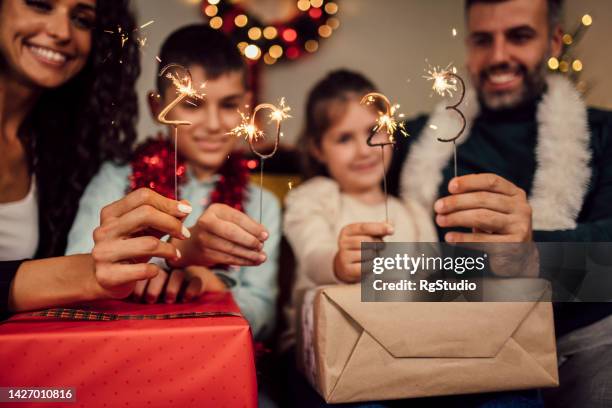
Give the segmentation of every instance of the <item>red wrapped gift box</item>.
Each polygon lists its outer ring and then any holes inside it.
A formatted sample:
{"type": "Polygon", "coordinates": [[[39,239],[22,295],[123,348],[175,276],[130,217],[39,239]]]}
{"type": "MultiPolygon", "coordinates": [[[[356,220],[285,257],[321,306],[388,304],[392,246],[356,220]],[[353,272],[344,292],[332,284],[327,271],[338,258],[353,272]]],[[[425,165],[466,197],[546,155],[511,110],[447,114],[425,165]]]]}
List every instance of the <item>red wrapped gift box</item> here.
{"type": "Polygon", "coordinates": [[[77,402],[18,403],[14,405],[21,407],[33,406],[50,408],[63,406],[92,408],[111,407],[165,407],[257,407],[257,389],[252,340],[249,326],[232,299],[231,294],[208,294],[195,303],[167,305],[147,305],[116,301],[93,302],[68,309],[56,309],[37,316],[30,313],[17,315],[0,324],[0,387],[50,387],[59,388],[74,387],[77,402]],[[108,321],[77,320],[73,319],[99,319],[108,321]]]}

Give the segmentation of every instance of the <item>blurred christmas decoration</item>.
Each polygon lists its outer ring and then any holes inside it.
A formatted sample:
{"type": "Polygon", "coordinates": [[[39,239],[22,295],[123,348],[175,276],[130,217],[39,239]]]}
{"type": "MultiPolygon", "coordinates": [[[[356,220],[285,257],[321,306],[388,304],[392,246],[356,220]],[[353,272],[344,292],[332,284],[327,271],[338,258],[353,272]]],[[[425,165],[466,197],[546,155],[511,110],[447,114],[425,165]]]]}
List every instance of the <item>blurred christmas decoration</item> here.
{"type": "Polygon", "coordinates": [[[570,32],[569,30],[563,34],[562,41],[562,49],[560,58],[552,57],[548,60],[548,69],[552,72],[557,72],[569,78],[575,84],[577,88],[582,94],[586,94],[590,87],[588,83],[581,79],[581,74],[584,68],[583,62],[574,55],[575,47],[583,37],[593,23],[593,19],[589,14],[585,14],[581,18],[579,23],[575,29],[570,32]]]}
{"type": "MultiPolygon", "coordinates": [[[[340,25],[337,15],[339,8],[337,2],[326,0],[291,0],[289,18],[269,24],[263,23],[261,19],[249,12],[249,8],[258,7],[257,1],[239,0],[203,0],[201,9],[211,28],[222,30],[230,36],[243,54],[253,64],[263,61],[267,66],[283,60],[295,60],[306,54],[310,54],[317,51],[322,40],[329,38],[340,25]]],[[[286,6],[289,1],[279,2],[279,7],[286,6]]]]}

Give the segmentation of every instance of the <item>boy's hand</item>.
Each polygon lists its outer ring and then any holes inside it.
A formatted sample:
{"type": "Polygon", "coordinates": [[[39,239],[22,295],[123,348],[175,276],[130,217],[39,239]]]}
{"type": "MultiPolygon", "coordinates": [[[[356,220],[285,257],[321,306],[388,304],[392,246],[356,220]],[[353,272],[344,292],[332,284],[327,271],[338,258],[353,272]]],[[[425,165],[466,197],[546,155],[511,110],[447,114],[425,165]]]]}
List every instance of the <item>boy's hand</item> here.
{"type": "Polygon", "coordinates": [[[361,247],[361,242],[382,242],[382,237],[393,234],[393,228],[390,224],[379,222],[372,222],[370,223],[356,223],[345,226],[341,231],[338,241],[338,251],[335,256],[334,261],[334,273],[337,279],[345,283],[350,283],[359,282],[361,275],[361,264],[362,260],[361,247]]]}
{"type": "Polygon", "coordinates": [[[212,204],[205,211],[198,220],[195,226],[190,229],[190,239],[183,241],[171,240],[179,249],[183,256],[179,259],[170,261],[169,265],[174,268],[183,268],[190,265],[210,266],[217,264],[244,266],[252,266],[262,264],[266,259],[266,255],[263,251],[264,242],[269,235],[265,228],[245,214],[224,204],[212,204]]]}
{"type": "Polygon", "coordinates": [[[138,282],[134,289],[133,296],[136,300],[141,300],[150,304],[155,303],[160,299],[166,303],[170,304],[178,301],[187,302],[191,301],[206,292],[221,292],[227,289],[224,283],[208,268],[196,266],[192,266],[184,269],[175,269],[170,272],[162,271],[155,277],[146,281],[142,281],[138,282]]]}
{"type": "Polygon", "coordinates": [[[138,281],[155,277],[162,270],[157,266],[146,262],[152,257],[160,257],[170,260],[177,260],[181,255],[173,244],[163,242],[151,235],[136,235],[147,230],[154,230],[171,236],[179,240],[185,239],[187,230],[183,227],[182,220],[191,210],[190,206],[164,197],[147,188],[142,188],[103,208],[100,215],[100,225],[93,233],[95,245],[92,252],[94,263],[95,278],[106,296],[114,298],[124,298],[130,294],[138,281]]]}

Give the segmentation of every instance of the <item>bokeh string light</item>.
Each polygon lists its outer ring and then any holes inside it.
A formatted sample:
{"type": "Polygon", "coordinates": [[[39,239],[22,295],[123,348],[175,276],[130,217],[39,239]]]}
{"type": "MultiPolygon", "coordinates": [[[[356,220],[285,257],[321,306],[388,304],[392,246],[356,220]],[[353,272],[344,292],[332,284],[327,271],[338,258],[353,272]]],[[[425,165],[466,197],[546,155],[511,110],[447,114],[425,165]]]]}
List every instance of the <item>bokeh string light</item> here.
{"type": "Polygon", "coordinates": [[[579,91],[584,94],[588,91],[589,86],[587,82],[581,79],[581,75],[584,69],[584,63],[581,59],[576,58],[573,51],[579,42],[587,32],[593,23],[592,15],[586,14],[582,16],[574,29],[563,34],[562,39],[562,49],[559,57],[552,56],[548,59],[547,64],[549,71],[559,73],[569,78],[576,86],[579,91]]]}
{"type": "Polygon", "coordinates": [[[340,26],[340,21],[337,16],[339,12],[339,6],[335,1],[325,0],[295,0],[295,13],[289,20],[276,23],[266,24],[247,11],[240,1],[230,0],[203,0],[202,5],[202,12],[211,27],[228,33],[243,55],[252,63],[262,61],[270,66],[282,60],[294,60],[304,55],[313,53],[318,50],[321,41],[330,37],[340,26]]]}

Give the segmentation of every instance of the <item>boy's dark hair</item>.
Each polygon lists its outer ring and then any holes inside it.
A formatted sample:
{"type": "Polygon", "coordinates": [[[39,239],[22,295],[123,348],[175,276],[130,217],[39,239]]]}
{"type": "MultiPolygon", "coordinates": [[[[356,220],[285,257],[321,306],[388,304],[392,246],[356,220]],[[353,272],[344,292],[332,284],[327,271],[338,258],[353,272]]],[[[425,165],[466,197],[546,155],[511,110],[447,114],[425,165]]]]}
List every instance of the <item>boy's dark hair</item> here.
{"type": "MultiPolygon", "coordinates": [[[[561,23],[562,12],[563,6],[563,0],[546,0],[548,7],[548,16],[549,30],[552,31],[557,25],[561,23]]],[[[499,3],[504,2],[510,0],[465,0],[465,10],[467,16],[467,12],[471,6],[477,3],[499,3]]]]}
{"type": "MultiPolygon", "coordinates": [[[[211,28],[205,24],[192,24],[178,29],[168,36],[162,45],[159,57],[161,61],[158,72],[165,66],[171,63],[175,63],[187,67],[194,65],[202,66],[208,79],[215,79],[224,74],[237,71],[242,73],[244,86],[248,89],[248,70],[245,62],[238,49],[227,36],[220,31],[211,28]]],[[[156,85],[159,93],[163,94],[168,81],[158,75],[156,85]]]]}
{"type": "MultiPolygon", "coordinates": [[[[361,74],[356,72],[342,69],[331,72],[316,84],[310,92],[307,101],[306,108],[305,125],[297,144],[301,150],[302,164],[305,178],[310,178],[319,175],[328,175],[326,167],[317,160],[311,149],[320,147],[323,134],[339,119],[345,114],[347,102],[354,100],[359,101],[365,94],[376,91],[376,87],[371,81],[361,74]]],[[[383,109],[379,105],[376,109],[383,109]]]]}

